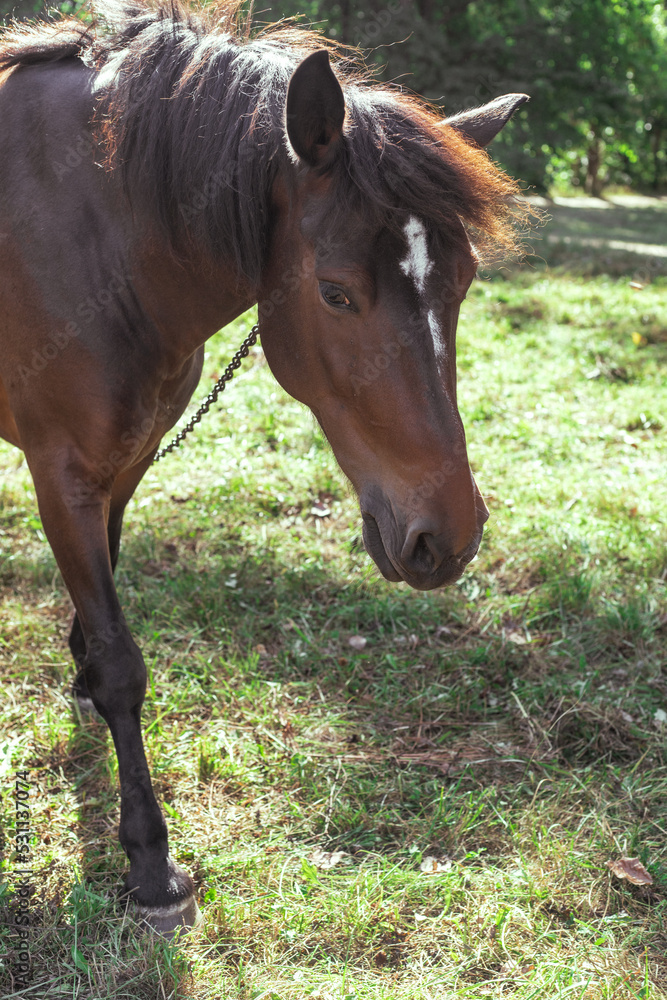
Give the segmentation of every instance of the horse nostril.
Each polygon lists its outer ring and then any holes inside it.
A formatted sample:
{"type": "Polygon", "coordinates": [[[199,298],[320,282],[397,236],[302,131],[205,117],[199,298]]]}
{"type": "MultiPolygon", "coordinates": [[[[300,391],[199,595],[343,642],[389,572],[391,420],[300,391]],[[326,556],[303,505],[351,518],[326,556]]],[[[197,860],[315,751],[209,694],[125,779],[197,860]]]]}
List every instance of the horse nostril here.
{"type": "Polygon", "coordinates": [[[446,554],[438,543],[436,536],[432,533],[424,532],[418,537],[414,555],[419,566],[430,572],[436,572],[446,558],[446,554]]]}
{"type": "Polygon", "coordinates": [[[407,533],[404,545],[401,552],[401,562],[413,572],[417,571],[426,572],[435,572],[443,562],[447,555],[442,544],[434,533],[427,529],[431,526],[419,521],[412,524],[407,533]]]}
{"type": "Polygon", "coordinates": [[[400,557],[401,565],[411,574],[436,574],[444,563],[458,564],[462,568],[475,554],[480,542],[484,517],[476,527],[465,531],[461,525],[458,531],[437,531],[432,523],[424,519],[419,519],[412,523],[408,529],[400,557]]]}

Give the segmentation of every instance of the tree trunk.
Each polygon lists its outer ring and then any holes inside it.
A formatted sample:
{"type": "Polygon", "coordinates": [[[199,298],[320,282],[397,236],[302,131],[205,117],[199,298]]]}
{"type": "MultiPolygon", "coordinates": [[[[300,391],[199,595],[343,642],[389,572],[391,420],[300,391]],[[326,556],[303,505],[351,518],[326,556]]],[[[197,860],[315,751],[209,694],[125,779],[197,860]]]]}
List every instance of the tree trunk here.
{"type": "Polygon", "coordinates": [[[599,173],[601,162],[601,150],[599,137],[595,136],[591,142],[587,151],[587,172],[585,182],[585,188],[586,192],[594,197],[600,197],[602,192],[602,182],[599,173]]]}
{"type": "Polygon", "coordinates": [[[661,174],[661,158],[660,154],[662,145],[662,124],[656,124],[653,128],[651,138],[651,146],[653,158],[653,180],[652,184],[653,188],[657,193],[660,190],[662,177],[661,174]]]}

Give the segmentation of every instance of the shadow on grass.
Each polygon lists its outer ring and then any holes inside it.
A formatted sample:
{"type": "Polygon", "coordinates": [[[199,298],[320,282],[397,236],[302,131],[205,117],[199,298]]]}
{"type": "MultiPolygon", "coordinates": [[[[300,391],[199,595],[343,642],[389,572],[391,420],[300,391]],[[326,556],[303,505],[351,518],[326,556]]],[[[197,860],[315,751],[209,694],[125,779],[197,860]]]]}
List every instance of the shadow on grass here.
{"type": "Polygon", "coordinates": [[[31,891],[27,917],[29,967],[26,984],[15,979],[15,961],[19,941],[16,934],[17,901],[16,859],[9,853],[4,866],[8,875],[0,907],[0,926],[5,946],[5,960],[0,966],[0,988],[3,1000],[14,997],[39,998],[66,996],[88,1000],[102,996],[114,1000],[153,1000],[156,996],[171,995],[190,979],[187,963],[180,953],[178,942],[166,942],[138,926],[121,893],[120,874],[127,862],[116,840],[117,794],[113,779],[112,744],[105,723],[88,717],[82,722],[77,718],[64,754],[51,755],[47,761],[34,760],[30,766],[43,771],[50,769],[69,784],[77,802],[70,831],[81,843],[74,874],[67,858],[59,856],[56,840],[52,842],[48,826],[34,830],[41,848],[47,847],[47,862],[35,865],[25,880],[31,891]]]}
{"type": "Polygon", "coordinates": [[[547,217],[546,223],[527,237],[528,255],[525,262],[538,270],[553,268],[558,272],[590,276],[606,274],[613,277],[629,277],[644,285],[667,278],[667,243],[665,239],[667,224],[667,199],[629,198],[612,198],[606,199],[580,198],[548,200],[540,199],[541,206],[547,217]]]}

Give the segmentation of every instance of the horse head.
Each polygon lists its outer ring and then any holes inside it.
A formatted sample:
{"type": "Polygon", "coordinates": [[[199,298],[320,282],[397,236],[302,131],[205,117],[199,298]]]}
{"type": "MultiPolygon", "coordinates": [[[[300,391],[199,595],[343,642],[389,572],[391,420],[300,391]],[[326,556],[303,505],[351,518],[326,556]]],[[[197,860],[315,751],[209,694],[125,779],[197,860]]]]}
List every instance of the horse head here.
{"type": "MultiPolygon", "coordinates": [[[[311,408],[360,501],[365,547],[385,577],[425,591],[455,581],[478,550],[488,511],[469,467],[464,430],[456,399],[455,337],[460,305],[476,272],[478,259],[456,210],[448,210],[448,226],[434,225],[427,205],[400,195],[409,187],[429,192],[414,137],[399,134],[401,104],[374,105],[365,91],[341,87],[323,50],[306,57],[293,74],[287,96],[286,117],[292,167],[280,174],[273,191],[274,220],[268,266],[263,277],[259,307],[262,342],[271,370],[284,389],[311,408]],[[393,157],[367,153],[379,121],[382,140],[400,153],[393,157]],[[369,192],[374,172],[380,171],[383,191],[369,192]]],[[[439,141],[489,161],[479,148],[496,134],[525,96],[513,95],[442,124],[439,141]]],[[[423,145],[434,146],[432,124],[423,145]]]]}

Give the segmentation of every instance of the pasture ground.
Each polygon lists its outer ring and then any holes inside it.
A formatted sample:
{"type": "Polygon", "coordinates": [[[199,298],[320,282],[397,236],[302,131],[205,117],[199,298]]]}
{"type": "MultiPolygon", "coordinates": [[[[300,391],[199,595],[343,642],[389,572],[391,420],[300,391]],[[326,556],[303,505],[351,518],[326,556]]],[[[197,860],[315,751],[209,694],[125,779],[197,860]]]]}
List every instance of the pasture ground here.
{"type": "MultiPolygon", "coordinates": [[[[128,510],[118,581],[127,617],[149,665],[150,687],[144,713],[147,747],[158,794],[168,816],[172,853],[195,876],[205,919],[204,929],[172,945],[146,936],[114,903],[125,861],[116,839],[118,812],[116,767],[104,725],[75,718],[69,695],[72,670],[65,643],[71,606],[41,528],[29,476],[18,452],[0,444],[0,758],[3,814],[0,993],[3,997],[158,1000],[458,1000],[464,998],[630,1000],[667,998],[667,524],[667,313],[666,200],[611,205],[557,204],[528,264],[495,272],[473,284],[459,324],[459,392],[473,466],[492,513],[480,554],[456,587],[424,595],[381,581],[361,547],[358,508],[312,416],[278,389],[259,351],[187,446],[149,473],[128,510]],[[10,974],[17,860],[12,853],[15,772],[29,770],[34,862],[30,916],[31,983],[20,988],[10,974]],[[606,865],[623,856],[638,856],[653,877],[650,887],[619,880],[606,865]]],[[[252,323],[247,316],[210,343],[203,392],[252,323]]]]}

